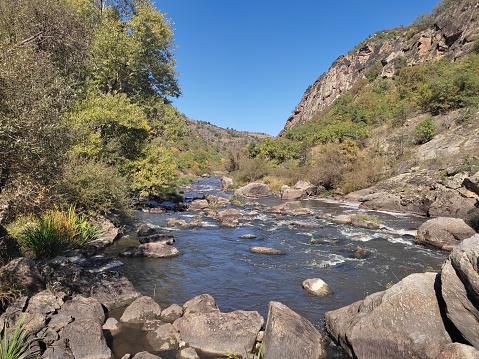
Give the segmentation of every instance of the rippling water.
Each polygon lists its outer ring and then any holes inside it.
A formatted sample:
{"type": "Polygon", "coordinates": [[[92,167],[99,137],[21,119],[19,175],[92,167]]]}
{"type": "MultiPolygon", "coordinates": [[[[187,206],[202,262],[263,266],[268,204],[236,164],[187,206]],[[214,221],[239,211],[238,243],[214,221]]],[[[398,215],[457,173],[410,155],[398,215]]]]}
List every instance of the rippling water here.
{"type": "MultiPolygon", "coordinates": [[[[266,318],[269,301],[280,301],[311,321],[324,334],[324,312],[348,305],[372,293],[383,290],[410,274],[429,270],[438,271],[448,253],[414,244],[414,231],[425,219],[420,217],[360,210],[354,206],[332,201],[308,200],[301,204],[311,209],[314,215],[292,217],[261,212],[251,223],[244,223],[236,228],[220,227],[217,221],[203,216],[203,226],[198,228],[172,228],[166,224],[169,217],[182,218],[188,221],[196,217],[198,212],[190,212],[158,214],[138,213],[138,223],[145,223],[174,235],[180,256],[171,259],[123,258],[125,274],[142,293],[153,297],[163,308],[174,303],[182,304],[196,295],[208,293],[215,298],[220,309],[225,312],[236,310],[257,310],[266,318]],[[315,216],[330,213],[334,215],[359,213],[377,216],[383,224],[379,230],[368,230],[345,225],[338,225],[315,216]],[[315,297],[303,291],[301,284],[306,278],[322,278],[333,290],[333,294],[325,297],[315,297]],[[276,248],[287,254],[279,256],[249,253],[250,246],[263,246],[276,248]],[[239,238],[245,234],[253,234],[257,237],[251,240],[239,238]],[[299,221],[309,223],[300,225],[293,223],[299,221]],[[311,237],[319,242],[311,245],[311,237]]],[[[232,193],[218,193],[219,179],[213,177],[196,183],[186,196],[201,196],[208,194],[227,196],[232,193]]],[[[117,242],[107,251],[111,254],[118,254],[124,247],[139,244],[136,240],[124,239],[117,242]]],[[[328,349],[328,358],[348,358],[339,348],[330,342],[328,349]]],[[[260,208],[281,204],[281,199],[272,198],[260,201],[260,208]]],[[[246,213],[258,209],[257,205],[246,205],[239,209],[246,213]]]]}

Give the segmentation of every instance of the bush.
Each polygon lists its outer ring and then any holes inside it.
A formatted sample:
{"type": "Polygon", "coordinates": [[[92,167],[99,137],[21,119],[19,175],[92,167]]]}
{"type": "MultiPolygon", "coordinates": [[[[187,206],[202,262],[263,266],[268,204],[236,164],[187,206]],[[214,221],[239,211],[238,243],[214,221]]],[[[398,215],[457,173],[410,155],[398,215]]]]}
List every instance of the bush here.
{"type": "Polygon", "coordinates": [[[420,122],[418,124],[415,128],[414,132],[415,134],[415,143],[420,145],[429,142],[435,136],[436,132],[436,127],[431,116],[420,122]]]}
{"type": "Polygon", "coordinates": [[[100,161],[90,160],[73,157],[64,167],[63,178],[59,184],[58,189],[61,199],[60,203],[65,207],[72,203],[78,211],[89,214],[93,216],[97,214],[106,213],[113,211],[118,211],[123,214],[128,214],[130,205],[130,201],[128,197],[128,189],[127,180],[121,176],[118,170],[100,161]]]}
{"type": "Polygon", "coordinates": [[[38,258],[50,258],[58,254],[66,245],[82,246],[97,236],[98,230],[83,217],[76,214],[74,208],[70,207],[67,212],[56,210],[52,210],[45,213],[39,218],[32,222],[28,222],[16,231],[18,240],[23,251],[28,255],[38,258]]]}

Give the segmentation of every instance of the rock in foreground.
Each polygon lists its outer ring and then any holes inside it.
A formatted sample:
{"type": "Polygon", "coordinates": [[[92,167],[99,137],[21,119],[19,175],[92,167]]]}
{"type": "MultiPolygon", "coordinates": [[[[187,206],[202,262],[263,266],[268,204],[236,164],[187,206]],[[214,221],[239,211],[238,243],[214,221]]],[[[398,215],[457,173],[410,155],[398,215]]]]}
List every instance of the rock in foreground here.
{"type": "Polygon", "coordinates": [[[263,359],[301,359],[305,358],[312,359],[326,358],[325,341],[319,332],[309,321],[281,303],[277,302],[270,302],[263,346],[263,359]]]}
{"type": "Polygon", "coordinates": [[[463,240],[472,236],[477,233],[473,229],[466,224],[463,219],[446,217],[440,217],[431,219],[423,223],[419,228],[416,237],[416,243],[421,244],[426,244],[450,251],[463,240]]]}
{"type": "Polygon", "coordinates": [[[363,300],[325,314],[327,332],[352,357],[358,358],[431,359],[436,359],[444,346],[452,342],[443,322],[435,290],[439,284],[439,276],[434,273],[421,273],[408,276],[388,290],[370,295],[363,300]]]}

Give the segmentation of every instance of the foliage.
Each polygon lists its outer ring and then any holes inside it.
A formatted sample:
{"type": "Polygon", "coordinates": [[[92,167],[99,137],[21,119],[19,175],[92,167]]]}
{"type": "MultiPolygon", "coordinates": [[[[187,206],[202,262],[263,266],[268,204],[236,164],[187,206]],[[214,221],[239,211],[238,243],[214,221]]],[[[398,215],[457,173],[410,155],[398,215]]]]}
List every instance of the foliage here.
{"type": "Polygon", "coordinates": [[[25,328],[24,323],[25,318],[23,315],[16,325],[12,334],[8,329],[6,321],[4,323],[0,339],[0,359],[23,359],[36,358],[38,354],[32,347],[34,343],[38,342],[38,339],[34,338],[30,338],[28,333],[25,328]]]}
{"type": "Polygon", "coordinates": [[[430,141],[435,136],[436,132],[436,127],[434,123],[433,118],[430,116],[418,123],[414,130],[415,136],[415,143],[418,144],[423,144],[430,141]]]}
{"type": "Polygon", "coordinates": [[[132,186],[134,190],[139,191],[140,195],[145,196],[152,194],[163,194],[168,192],[175,183],[178,177],[177,170],[177,166],[173,158],[172,152],[166,149],[157,141],[153,141],[145,150],[144,156],[132,164],[132,186]]]}
{"type": "Polygon", "coordinates": [[[73,204],[78,211],[91,215],[108,213],[114,211],[118,211],[122,214],[129,214],[130,201],[128,197],[129,190],[129,186],[126,178],[121,175],[117,168],[110,166],[99,160],[84,159],[84,158],[72,156],[65,164],[63,168],[63,176],[57,185],[57,191],[59,194],[59,204],[63,207],[73,204]]]}
{"type": "Polygon", "coordinates": [[[58,254],[67,245],[82,246],[97,236],[97,229],[82,216],[75,213],[74,207],[70,207],[66,212],[55,209],[45,212],[40,218],[28,223],[18,230],[18,240],[24,251],[36,258],[50,258],[58,254]]]}

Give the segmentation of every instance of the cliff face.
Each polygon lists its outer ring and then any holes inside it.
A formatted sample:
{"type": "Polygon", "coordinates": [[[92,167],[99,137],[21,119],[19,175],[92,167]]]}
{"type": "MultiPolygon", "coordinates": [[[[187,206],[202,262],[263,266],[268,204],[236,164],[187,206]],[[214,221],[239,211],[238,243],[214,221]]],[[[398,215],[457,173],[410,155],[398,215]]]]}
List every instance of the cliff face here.
{"type": "Polygon", "coordinates": [[[422,26],[410,26],[393,29],[372,35],[354,50],[350,51],[347,55],[341,55],[324,74],[319,77],[305,92],[301,101],[291,114],[286,123],[283,131],[288,130],[298,124],[306,123],[312,119],[314,115],[328,107],[335,99],[352,88],[356,82],[364,77],[375,66],[382,77],[393,77],[401,66],[409,66],[446,57],[453,61],[470,51],[479,37],[479,0],[454,0],[452,4],[437,14],[434,19],[434,24],[426,28],[422,26]]]}

